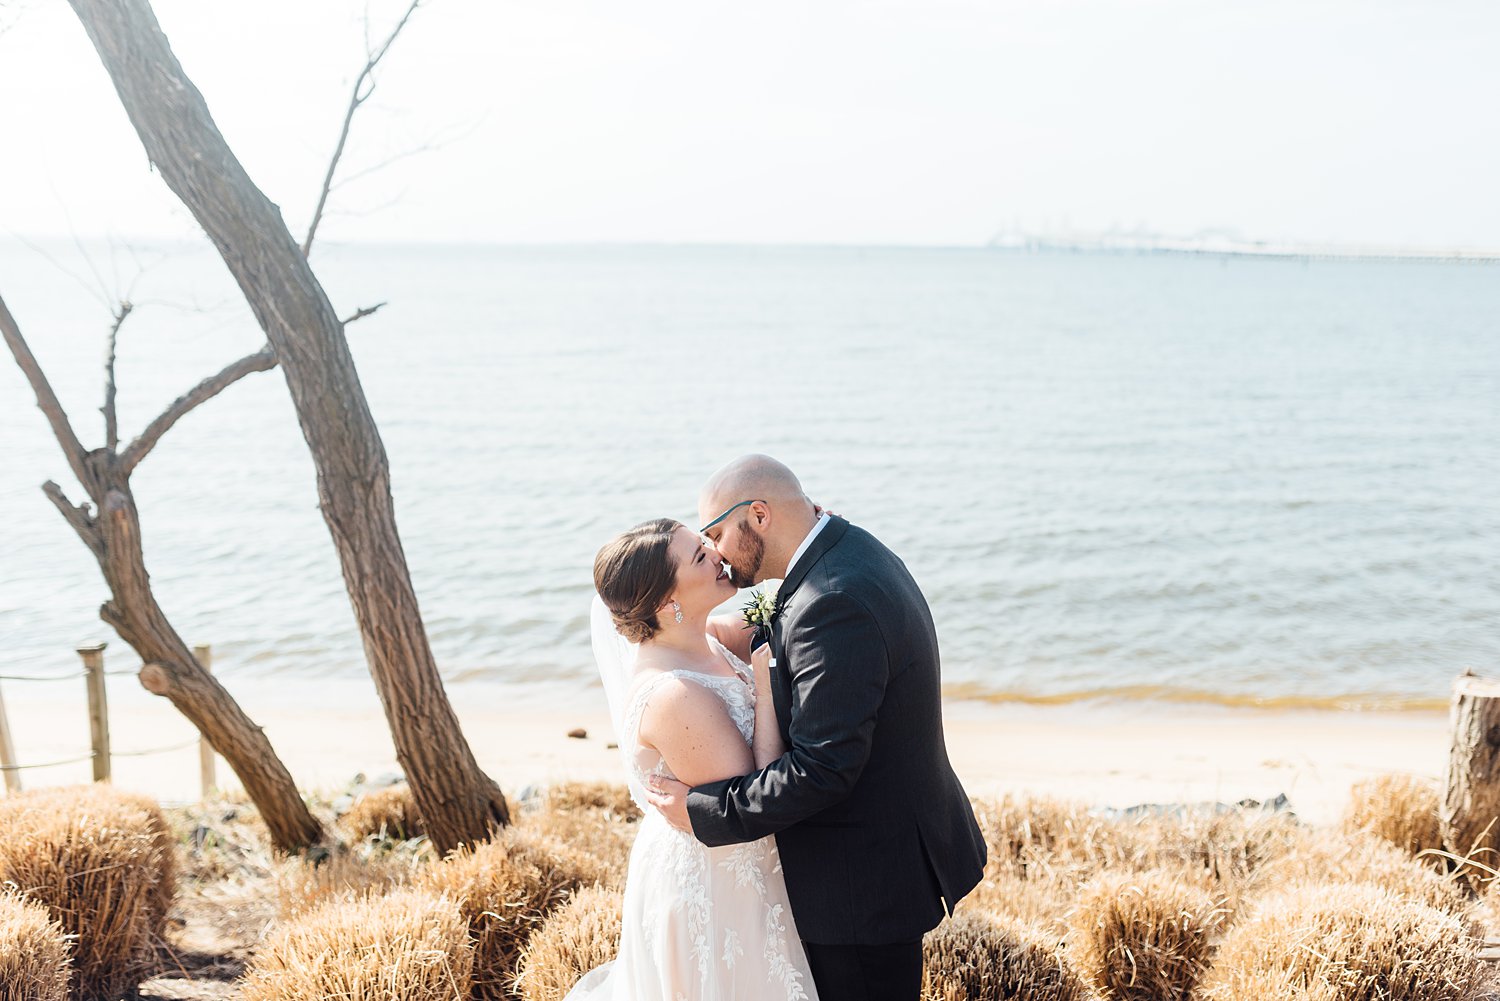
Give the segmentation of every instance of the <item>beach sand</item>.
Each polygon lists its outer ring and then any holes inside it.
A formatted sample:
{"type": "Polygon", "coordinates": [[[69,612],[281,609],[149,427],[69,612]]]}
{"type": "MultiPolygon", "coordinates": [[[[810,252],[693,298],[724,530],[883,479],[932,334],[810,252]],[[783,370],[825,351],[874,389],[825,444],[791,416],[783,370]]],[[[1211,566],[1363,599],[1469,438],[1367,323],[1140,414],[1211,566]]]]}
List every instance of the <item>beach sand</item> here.
{"type": "MultiPolygon", "coordinates": [[[[970,794],[1033,793],[1084,800],[1096,806],[1121,808],[1144,803],[1265,801],[1285,793],[1298,816],[1319,823],[1337,820],[1353,782],[1387,771],[1440,777],[1448,747],[1446,714],[1430,712],[1355,712],[1188,707],[1149,702],[1038,707],[955,701],[946,704],[946,737],[951,759],[970,794]]],[[[606,707],[599,692],[520,689],[473,683],[449,685],[449,694],[480,764],[513,797],[529,785],[567,779],[620,780],[621,768],[606,707]],[[586,740],[566,736],[575,727],[587,730],[586,740]]],[[[361,773],[371,780],[400,771],[371,681],[241,680],[229,678],[225,684],[260,726],[303,789],[336,792],[361,773]]],[[[189,742],[195,732],[167,701],[145,692],[131,675],[108,679],[114,782],[175,804],[199,798],[199,754],[191,747],[142,757],[122,753],[189,742]]],[[[45,684],[6,683],[4,693],[20,763],[55,761],[87,752],[89,731],[82,679],[75,683],[45,684]]],[[[22,771],[26,787],[89,781],[88,763],[22,771]]],[[[219,760],[219,786],[238,787],[232,772],[219,760]]]]}

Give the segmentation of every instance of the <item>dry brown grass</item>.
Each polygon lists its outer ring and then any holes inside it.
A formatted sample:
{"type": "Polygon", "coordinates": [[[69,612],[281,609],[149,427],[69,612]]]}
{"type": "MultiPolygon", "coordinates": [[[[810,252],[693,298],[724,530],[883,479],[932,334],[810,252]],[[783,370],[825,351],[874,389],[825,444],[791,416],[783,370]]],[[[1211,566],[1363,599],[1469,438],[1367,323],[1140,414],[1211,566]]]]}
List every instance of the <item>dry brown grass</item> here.
{"type": "Polygon", "coordinates": [[[104,796],[113,802],[139,810],[146,819],[146,825],[160,850],[157,879],[151,894],[150,911],[152,933],[160,935],[176,893],[179,867],[177,837],[158,802],[150,796],[109,786],[88,785],[45,788],[32,794],[45,798],[55,809],[67,811],[88,811],[104,796]]]}
{"type": "Polygon", "coordinates": [[[989,873],[1010,872],[1025,876],[1047,871],[1092,870],[1121,860],[1133,852],[1130,826],[1093,816],[1087,804],[1044,797],[1006,796],[994,801],[976,801],[974,805],[977,818],[990,850],[989,873]]]}
{"type": "Polygon", "coordinates": [[[532,932],[577,889],[604,881],[609,874],[597,859],[560,841],[520,828],[510,828],[498,834],[494,840],[469,849],[462,849],[424,871],[417,885],[452,896],[468,921],[474,944],[473,996],[484,1001],[516,997],[511,990],[520,953],[532,932]]]}
{"type": "Polygon", "coordinates": [[[1095,997],[1064,958],[1056,944],[1039,937],[1026,925],[973,913],[957,913],[925,937],[922,1001],[1090,1001],[1095,997]]]}
{"type": "Polygon", "coordinates": [[[69,973],[69,942],[61,925],[54,921],[42,905],[26,899],[14,892],[0,890],[0,1001],[63,1001],[67,996],[69,973]]]}
{"type": "Polygon", "coordinates": [[[1067,933],[1068,919],[1077,901],[1080,878],[1054,869],[1039,872],[1029,878],[1008,868],[997,867],[995,871],[987,871],[982,881],[962,902],[962,911],[982,913],[994,918],[1016,921],[1029,926],[1054,942],[1061,942],[1067,933]]]}
{"type": "MultiPolygon", "coordinates": [[[[1344,997],[1337,986],[1320,981],[1311,983],[1300,981],[1284,970],[1264,970],[1260,971],[1250,971],[1236,978],[1237,1001],[1343,1001],[1344,997]]],[[[1200,1001],[1209,1000],[1200,994],[1200,1001]]]]}
{"type": "Polygon", "coordinates": [[[417,810],[413,795],[407,784],[397,784],[387,788],[363,794],[339,820],[339,827],[350,840],[359,841],[372,838],[398,840],[409,840],[426,834],[417,810]]]}
{"type": "Polygon", "coordinates": [[[616,888],[623,888],[628,867],[630,854],[639,825],[614,819],[607,812],[594,810],[561,811],[545,810],[523,815],[516,827],[534,836],[552,838],[596,860],[601,871],[601,882],[616,888]]]}
{"type": "Polygon", "coordinates": [[[1186,1001],[1208,965],[1213,945],[1229,914],[1224,902],[1203,887],[1207,879],[1197,872],[1178,870],[1105,874],[1083,888],[1069,922],[1068,955],[1083,977],[1104,997],[1126,1001],[1186,1001]]]}
{"type": "Polygon", "coordinates": [[[0,800],[0,881],[13,882],[23,895],[43,905],[66,933],[73,936],[74,997],[115,997],[136,984],[150,963],[153,933],[161,916],[161,881],[170,864],[162,848],[160,819],[142,806],[137,797],[121,795],[108,785],[38,791],[0,800]]]}
{"type": "Polygon", "coordinates": [[[984,877],[965,905],[999,916],[1011,917],[1051,931],[1062,928],[1075,905],[1079,887],[1097,875],[1172,869],[1221,899],[1231,912],[1265,883],[1265,870],[1297,849],[1308,835],[1290,816],[1257,810],[1187,811],[1118,818],[1094,817],[1084,805],[1051,799],[1007,796],[997,801],[974,804],[991,853],[984,877]]]}
{"type": "Polygon", "coordinates": [[[1267,900],[1227,933],[1200,988],[1203,1001],[1240,1001],[1249,997],[1271,1001],[1307,997],[1345,1001],[1474,1001],[1483,988],[1477,952],[1479,944],[1460,919],[1373,885],[1309,883],[1295,886],[1267,900]],[[1267,986],[1278,986],[1286,993],[1266,994],[1267,986]]]}
{"type": "Polygon", "coordinates": [[[454,900],[408,889],[381,896],[331,900],[280,927],[259,949],[242,984],[243,1001],[460,1001],[469,996],[473,955],[466,922],[454,900]]]}
{"type": "Polygon", "coordinates": [[[239,795],[226,795],[216,799],[172,808],[166,811],[169,823],[176,831],[181,845],[179,878],[182,885],[206,884],[248,876],[262,878],[270,876],[275,854],[266,828],[253,804],[239,795]]]}
{"type": "MultiPolygon", "coordinates": [[[[1438,815],[1439,795],[1435,783],[1408,775],[1387,774],[1357,783],[1352,789],[1344,820],[1345,830],[1368,832],[1389,842],[1413,856],[1427,850],[1443,848],[1438,815]]],[[[1431,864],[1446,869],[1446,862],[1439,856],[1429,856],[1431,864]]]]}
{"type": "Polygon", "coordinates": [[[1269,869],[1303,845],[1309,833],[1288,814],[1236,809],[1225,812],[1189,812],[1148,818],[1136,823],[1134,838],[1140,848],[1134,861],[1136,869],[1169,868],[1198,871],[1210,879],[1217,892],[1232,906],[1259,890],[1269,869]]]}
{"type": "Polygon", "coordinates": [[[614,959],[618,952],[621,937],[623,896],[620,891],[603,887],[588,887],[578,891],[567,903],[555,911],[532,935],[521,957],[514,989],[524,1001],[561,1001],[584,974],[614,959]]]}
{"type": "Polygon", "coordinates": [[[1290,815],[1253,809],[1185,810],[1112,817],[1098,816],[1084,803],[1051,798],[1007,795],[995,801],[974,801],[975,812],[990,849],[990,865],[1031,872],[1038,869],[1069,868],[1096,871],[1108,868],[1142,870],[1168,863],[1195,861],[1217,875],[1251,871],[1295,845],[1299,827],[1290,815]]]}
{"type": "Polygon", "coordinates": [[[335,846],[327,857],[313,859],[300,857],[280,859],[274,871],[278,913],[283,919],[296,916],[333,899],[350,899],[385,892],[412,883],[427,866],[436,864],[435,854],[427,841],[401,842],[389,848],[373,845],[335,846]]]}
{"type": "Polygon", "coordinates": [[[964,901],[965,910],[1029,925],[1060,942],[1080,885],[1102,866],[1132,853],[1128,843],[1134,831],[1120,829],[1108,821],[1091,816],[1085,804],[1048,798],[1007,795],[994,801],[974,801],[975,812],[988,847],[988,859],[981,882],[964,901]]]}
{"type": "Polygon", "coordinates": [[[1364,832],[1348,833],[1332,829],[1309,832],[1298,849],[1268,867],[1267,877],[1261,881],[1265,892],[1308,882],[1339,883],[1367,883],[1382,887],[1403,898],[1430,906],[1456,916],[1462,916],[1472,908],[1472,898],[1458,874],[1442,874],[1426,864],[1414,860],[1403,850],[1383,839],[1364,832]]]}
{"type": "Polygon", "coordinates": [[[640,809],[631,799],[626,785],[601,782],[568,782],[554,784],[546,789],[543,799],[545,811],[557,813],[569,813],[583,811],[601,812],[611,819],[627,822],[638,821],[643,816],[640,809]]]}
{"type": "MultiPolygon", "coordinates": [[[[177,838],[158,802],[147,795],[119,790],[114,793],[120,800],[134,805],[147,815],[150,830],[161,851],[161,863],[157,882],[152,895],[151,911],[153,918],[153,933],[160,935],[176,894],[179,868],[177,838]]],[[[75,787],[86,791],[88,787],[75,787]]]]}

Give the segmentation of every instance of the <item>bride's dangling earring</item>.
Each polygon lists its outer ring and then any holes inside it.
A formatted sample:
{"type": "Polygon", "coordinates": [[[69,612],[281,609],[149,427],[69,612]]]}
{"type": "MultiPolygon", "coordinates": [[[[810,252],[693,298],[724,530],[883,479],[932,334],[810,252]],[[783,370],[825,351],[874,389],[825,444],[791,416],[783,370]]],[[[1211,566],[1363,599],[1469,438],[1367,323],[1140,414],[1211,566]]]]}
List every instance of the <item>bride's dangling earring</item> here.
{"type": "Polygon", "coordinates": [[[677,601],[673,601],[672,603],[674,610],[674,618],[676,623],[680,624],[683,622],[684,618],[680,605],[677,601]]]}

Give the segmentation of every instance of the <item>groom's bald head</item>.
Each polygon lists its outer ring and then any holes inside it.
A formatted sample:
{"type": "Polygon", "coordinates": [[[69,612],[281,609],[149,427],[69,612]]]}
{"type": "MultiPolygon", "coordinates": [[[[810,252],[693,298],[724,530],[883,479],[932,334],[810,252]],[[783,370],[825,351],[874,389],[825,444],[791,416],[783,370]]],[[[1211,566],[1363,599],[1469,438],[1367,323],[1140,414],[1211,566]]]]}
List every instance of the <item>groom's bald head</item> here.
{"type": "Polygon", "coordinates": [[[699,515],[707,536],[731,564],[736,582],[741,586],[785,575],[787,561],[816,522],[816,514],[797,477],[786,465],[767,455],[752,454],[737,458],[711,476],[699,494],[699,515]]]}
{"type": "Polygon", "coordinates": [[[746,499],[763,499],[769,502],[786,502],[806,499],[799,480],[787,466],[772,457],[761,454],[749,454],[735,459],[712,475],[701,491],[700,500],[724,500],[724,506],[746,499]]]}

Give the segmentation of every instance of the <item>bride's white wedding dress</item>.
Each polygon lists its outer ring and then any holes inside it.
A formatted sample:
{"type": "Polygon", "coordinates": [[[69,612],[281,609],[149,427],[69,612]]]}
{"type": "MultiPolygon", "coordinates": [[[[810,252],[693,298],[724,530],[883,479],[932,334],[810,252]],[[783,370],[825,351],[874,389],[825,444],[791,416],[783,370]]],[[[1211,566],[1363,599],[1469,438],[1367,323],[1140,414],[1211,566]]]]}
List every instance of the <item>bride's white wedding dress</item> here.
{"type": "MultiPolygon", "coordinates": [[[[586,974],[566,997],[571,1001],[816,1001],[816,992],[802,944],[796,934],[774,838],[712,849],[672,827],[654,809],[647,808],[631,854],[624,898],[622,939],[617,959],[586,974]]],[[[734,668],[734,677],[680,670],[665,672],[640,683],[624,697],[619,746],[626,750],[632,789],[639,789],[650,774],[672,776],[659,754],[638,743],[639,722],[651,694],[670,677],[702,685],[720,697],[747,744],[754,737],[755,695],[752,670],[710,636],[710,644],[734,668]]]]}

